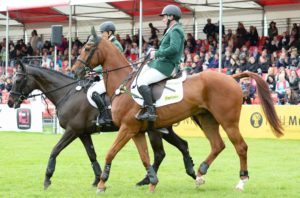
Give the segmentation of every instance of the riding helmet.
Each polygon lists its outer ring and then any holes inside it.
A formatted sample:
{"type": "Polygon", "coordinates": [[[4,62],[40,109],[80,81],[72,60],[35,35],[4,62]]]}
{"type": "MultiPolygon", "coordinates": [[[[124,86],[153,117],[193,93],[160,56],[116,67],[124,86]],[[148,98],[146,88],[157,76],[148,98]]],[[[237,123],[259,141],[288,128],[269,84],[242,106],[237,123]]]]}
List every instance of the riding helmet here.
{"type": "Polygon", "coordinates": [[[100,32],[107,32],[112,31],[114,33],[116,30],[114,23],[110,21],[107,21],[103,23],[100,25],[100,32]]]}
{"type": "Polygon", "coordinates": [[[165,6],[160,15],[161,16],[167,15],[169,16],[173,15],[175,18],[180,19],[182,14],[180,8],[178,6],[174,5],[168,5],[166,6],[165,6]]]}

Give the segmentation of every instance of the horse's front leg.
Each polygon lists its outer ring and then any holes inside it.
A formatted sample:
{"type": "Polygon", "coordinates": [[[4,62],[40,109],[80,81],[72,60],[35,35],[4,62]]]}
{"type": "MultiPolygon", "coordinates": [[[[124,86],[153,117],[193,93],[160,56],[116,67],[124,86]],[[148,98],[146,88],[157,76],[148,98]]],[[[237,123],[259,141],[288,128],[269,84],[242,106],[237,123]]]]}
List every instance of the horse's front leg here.
{"type": "Polygon", "coordinates": [[[152,166],[150,164],[150,160],[148,151],[147,144],[145,136],[145,133],[140,133],[138,134],[132,138],[138,150],[140,157],[147,172],[147,177],[149,178],[150,186],[150,192],[154,192],[156,186],[158,182],[158,178],[157,177],[156,172],[152,166]]]}
{"type": "Polygon", "coordinates": [[[56,158],[62,150],[72,142],[77,137],[75,133],[73,131],[67,130],[65,132],[59,141],[55,146],[52,151],[49,158],[45,176],[44,185],[44,189],[47,189],[51,184],[51,177],[52,177],[55,170],[56,162],[56,158]]]}
{"type": "MultiPolygon", "coordinates": [[[[161,133],[157,131],[150,131],[149,130],[148,135],[151,145],[152,149],[154,153],[154,161],[152,165],[153,168],[156,173],[157,173],[158,169],[166,154],[164,149],[162,140],[161,133]]],[[[148,172],[145,177],[139,182],[135,185],[139,186],[146,185],[150,184],[150,179],[148,176],[148,172]]]]}
{"type": "Polygon", "coordinates": [[[105,166],[100,178],[100,181],[97,186],[97,191],[95,192],[99,193],[103,192],[107,189],[106,188],[105,184],[109,177],[111,166],[111,164],[114,158],[117,154],[126,144],[137,132],[135,133],[132,132],[132,128],[129,132],[129,128],[128,128],[125,126],[121,126],[119,130],[118,134],[113,144],[106,155],[105,166]]]}
{"type": "Polygon", "coordinates": [[[83,144],[85,148],[89,158],[94,172],[95,178],[92,184],[95,188],[96,187],[100,180],[100,176],[102,172],[101,168],[97,160],[97,156],[95,151],[92,139],[90,134],[85,134],[79,137],[83,144]]]}

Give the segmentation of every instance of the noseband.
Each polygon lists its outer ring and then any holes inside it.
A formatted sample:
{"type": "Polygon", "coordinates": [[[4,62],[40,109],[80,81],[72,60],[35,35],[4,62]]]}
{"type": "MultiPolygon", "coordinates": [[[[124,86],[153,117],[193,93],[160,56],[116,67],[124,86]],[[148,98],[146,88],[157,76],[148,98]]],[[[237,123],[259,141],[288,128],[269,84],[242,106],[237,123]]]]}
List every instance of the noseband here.
{"type": "Polygon", "coordinates": [[[25,88],[27,81],[27,73],[25,73],[17,72],[16,75],[20,75],[25,76],[24,79],[25,82],[22,84],[20,88],[21,92],[14,91],[10,91],[10,95],[18,97],[18,102],[22,103],[23,101],[24,100],[28,98],[28,94],[24,94],[23,91],[24,87],[25,88]]]}

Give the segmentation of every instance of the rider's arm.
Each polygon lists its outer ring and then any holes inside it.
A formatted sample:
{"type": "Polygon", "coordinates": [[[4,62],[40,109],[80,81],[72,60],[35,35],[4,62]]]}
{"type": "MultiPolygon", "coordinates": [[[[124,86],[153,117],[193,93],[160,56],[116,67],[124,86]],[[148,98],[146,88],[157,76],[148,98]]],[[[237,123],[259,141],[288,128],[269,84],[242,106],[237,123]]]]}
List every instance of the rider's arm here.
{"type": "Polygon", "coordinates": [[[173,30],[173,31],[170,36],[170,43],[169,47],[165,48],[166,49],[161,49],[161,48],[157,51],[156,51],[155,55],[156,59],[158,57],[164,57],[172,55],[178,53],[178,52],[180,49],[182,44],[182,40],[181,35],[179,32],[179,30],[173,30]]]}

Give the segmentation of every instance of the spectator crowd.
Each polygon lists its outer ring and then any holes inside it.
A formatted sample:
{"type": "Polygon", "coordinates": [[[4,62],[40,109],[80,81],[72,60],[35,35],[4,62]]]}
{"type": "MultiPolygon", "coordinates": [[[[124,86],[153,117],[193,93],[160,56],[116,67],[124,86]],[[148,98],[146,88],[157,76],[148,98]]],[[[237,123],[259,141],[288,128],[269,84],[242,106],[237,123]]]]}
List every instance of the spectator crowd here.
{"type": "MultiPolygon", "coordinates": [[[[219,23],[213,23],[209,18],[202,32],[206,34],[206,38],[196,40],[191,33],[187,33],[185,43],[185,48],[180,68],[187,71],[190,75],[207,70],[218,70],[219,67],[223,73],[230,75],[246,71],[254,72],[262,76],[269,86],[275,104],[300,104],[300,81],[299,77],[300,73],[300,27],[295,22],[290,32],[286,31],[279,35],[278,29],[274,21],[270,22],[268,30],[268,36],[264,36],[260,37],[255,26],[250,26],[248,30],[244,27],[243,22],[239,22],[235,31],[231,29],[226,30],[224,24],[222,27],[222,36],[219,38],[219,23]],[[222,40],[222,58],[221,65],[219,65],[218,38],[222,40]]],[[[63,72],[67,75],[72,75],[69,67],[68,40],[62,35],[62,42],[57,48],[57,65],[54,65],[53,59],[54,55],[54,47],[50,41],[42,41],[38,35],[37,31],[33,30],[31,35],[30,42],[26,43],[21,39],[16,42],[9,41],[9,65],[13,74],[15,61],[24,57],[41,56],[41,66],[63,72]]],[[[131,62],[139,61],[139,35],[127,35],[122,39],[120,35],[116,34],[116,39],[122,44],[124,51],[124,56],[131,62]]],[[[248,78],[244,78],[239,81],[243,91],[245,104],[259,103],[256,94],[255,82],[248,78]]],[[[149,25],[151,36],[147,42],[143,37],[142,44],[142,50],[144,56],[150,48],[159,48],[159,41],[158,34],[161,32],[150,23],[149,25]]],[[[75,38],[72,43],[71,56],[71,66],[75,62],[85,42],[75,38]]],[[[11,76],[6,77],[2,76],[0,79],[0,93],[9,91],[11,87],[11,76]]],[[[5,64],[5,45],[6,41],[5,37],[0,44],[0,65],[2,69],[5,64]]]]}

